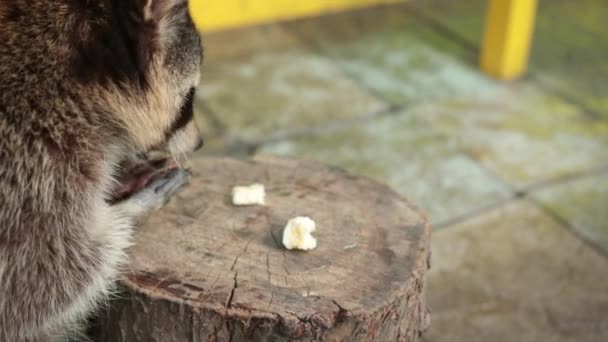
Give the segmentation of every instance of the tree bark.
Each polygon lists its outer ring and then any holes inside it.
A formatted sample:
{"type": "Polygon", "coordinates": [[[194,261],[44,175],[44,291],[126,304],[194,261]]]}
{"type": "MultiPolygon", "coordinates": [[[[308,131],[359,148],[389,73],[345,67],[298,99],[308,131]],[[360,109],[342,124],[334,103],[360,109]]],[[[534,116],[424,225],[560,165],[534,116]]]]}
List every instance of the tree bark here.
{"type": "Polygon", "coordinates": [[[424,296],[425,273],[429,265],[430,226],[425,215],[386,186],[312,161],[257,157],[251,160],[214,158],[194,160],[191,184],[174,198],[168,206],[150,216],[136,234],[135,245],[130,252],[130,268],[121,281],[119,298],[111,302],[107,311],[98,316],[95,326],[95,339],[102,342],[173,341],[416,341],[429,322],[424,296]],[[283,227],[294,216],[310,216],[317,224],[318,248],[307,252],[286,250],[281,244],[283,227]],[[236,185],[246,185],[256,181],[266,186],[267,202],[265,206],[234,207],[230,201],[231,188],[236,185]]]}

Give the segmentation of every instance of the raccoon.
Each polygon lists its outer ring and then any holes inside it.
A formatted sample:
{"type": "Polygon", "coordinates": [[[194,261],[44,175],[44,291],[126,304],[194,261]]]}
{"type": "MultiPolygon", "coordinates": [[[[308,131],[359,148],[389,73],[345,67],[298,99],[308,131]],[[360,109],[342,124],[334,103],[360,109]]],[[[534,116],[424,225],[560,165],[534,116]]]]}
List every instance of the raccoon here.
{"type": "Polygon", "coordinates": [[[75,324],[83,321],[108,294],[126,260],[125,251],[131,244],[132,228],[143,215],[160,207],[187,182],[189,173],[170,159],[149,161],[144,157],[151,151],[162,151],[175,157],[198,149],[203,145],[193,115],[193,101],[202,61],[202,41],[191,20],[186,0],[1,0],[0,9],[0,341],[45,341],[62,339],[75,324]]]}

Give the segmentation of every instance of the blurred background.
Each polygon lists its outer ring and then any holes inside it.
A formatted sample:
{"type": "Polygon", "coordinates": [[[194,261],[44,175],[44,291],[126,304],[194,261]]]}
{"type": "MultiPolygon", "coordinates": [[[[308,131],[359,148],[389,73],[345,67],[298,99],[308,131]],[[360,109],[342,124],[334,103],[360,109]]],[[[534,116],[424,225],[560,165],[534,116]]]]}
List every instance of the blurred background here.
{"type": "MultiPolygon", "coordinates": [[[[511,78],[486,72],[478,66],[490,17],[486,0],[415,0],[377,5],[380,1],[316,0],[300,11],[307,16],[285,21],[292,9],[307,6],[268,0],[219,2],[209,0],[203,22],[206,59],[195,111],[207,142],[200,154],[242,156],[266,154],[312,158],[385,182],[430,214],[434,229],[432,267],[429,273],[427,295],[432,314],[431,328],[424,336],[424,341],[608,341],[608,0],[539,0],[536,13],[527,16],[535,21],[528,67],[522,75],[511,78]],[[351,10],[350,5],[374,5],[351,10]]],[[[515,44],[526,39],[525,27],[515,35],[515,44]]],[[[515,29],[526,24],[526,16],[515,21],[515,29]]],[[[533,0],[505,0],[501,3],[524,2],[533,0]]]]}

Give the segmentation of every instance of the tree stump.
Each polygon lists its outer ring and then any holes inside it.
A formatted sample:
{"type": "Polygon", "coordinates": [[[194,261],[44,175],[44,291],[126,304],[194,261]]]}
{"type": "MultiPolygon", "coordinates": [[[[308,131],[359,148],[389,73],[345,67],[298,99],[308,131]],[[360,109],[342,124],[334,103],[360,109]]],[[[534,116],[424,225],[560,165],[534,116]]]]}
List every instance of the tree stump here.
{"type": "Polygon", "coordinates": [[[428,267],[430,228],[426,217],[407,201],[384,185],[311,161],[258,157],[250,160],[214,158],[194,160],[191,184],[175,197],[168,206],[150,216],[137,231],[134,246],[130,252],[130,269],[121,281],[121,294],[97,320],[97,340],[104,342],[162,341],[415,341],[428,324],[429,317],[424,301],[424,276],[428,267]],[[317,224],[318,249],[306,252],[286,250],[281,243],[283,229],[287,221],[296,216],[310,216],[317,224]],[[235,207],[231,203],[231,188],[236,185],[245,185],[259,181],[266,186],[266,206],[235,207]]]}

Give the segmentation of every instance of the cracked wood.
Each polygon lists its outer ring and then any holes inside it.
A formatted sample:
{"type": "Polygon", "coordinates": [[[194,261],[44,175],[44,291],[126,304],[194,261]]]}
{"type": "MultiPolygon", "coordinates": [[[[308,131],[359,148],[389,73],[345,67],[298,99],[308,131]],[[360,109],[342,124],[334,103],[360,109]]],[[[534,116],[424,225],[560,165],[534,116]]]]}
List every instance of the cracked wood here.
{"type": "Polygon", "coordinates": [[[428,267],[430,228],[427,219],[411,204],[384,185],[312,161],[259,157],[246,160],[219,158],[193,160],[193,177],[189,186],[176,196],[167,207],[151,216],[137,231],[129,270],[120,283],[124,293],[97,321],[95,331],[99,341],[405,341],[415,341],[428,324],[428,314],[424,301],[424,275],[428,267]],[[308,252],[286,251],[279,242],[285,223],[294,216],[309,216],[317,222],[318,248],[308,252]],[[267,193],[267,206],[233,207],[230,203],[231,187],[255,182],[264,183],[267,193]]]}

